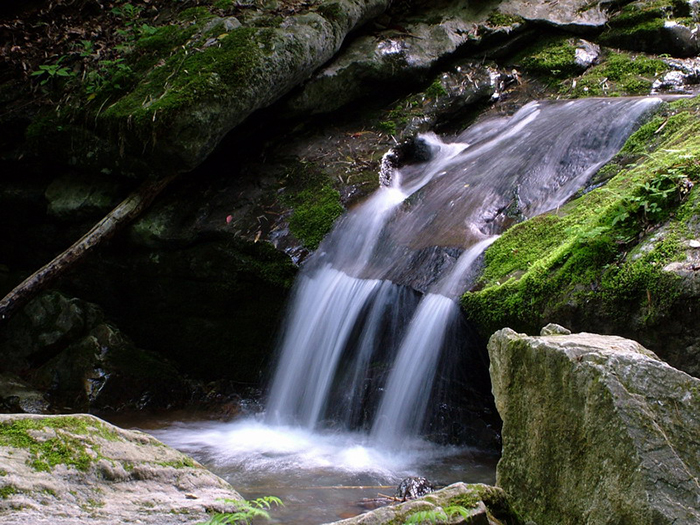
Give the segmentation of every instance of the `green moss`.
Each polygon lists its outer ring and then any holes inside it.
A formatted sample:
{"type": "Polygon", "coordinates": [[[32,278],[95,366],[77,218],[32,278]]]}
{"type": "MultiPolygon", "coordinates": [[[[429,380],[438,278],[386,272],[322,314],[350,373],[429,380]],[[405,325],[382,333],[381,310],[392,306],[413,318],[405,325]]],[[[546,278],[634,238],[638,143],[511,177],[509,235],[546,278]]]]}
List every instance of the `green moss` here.
{"type": "Polygon", "coordinates": [[[135,45],[138,50],[150,53],[157,53],[161,59],[168,56],[173,50],[184,45],[193,34],[195,30],[195,26],[190,26],[183,28],[177,25],[167,25],[156,28],[155,32],[146,36],[143,36],[136,41],[135,45]]]}
{"type": "Polygon", "coordinates": [[[327,2],[322,4],[318,8],[318,13],[328,20],[332,22],[339,23],[343,21],[347,18],[347,15],[342,7],[339,2],[327,2]]]}
{"type": "Polygon", "coordinates": [[[568,78],[575,75],[580,71],[580,67],[575,63],[576,47],[573,39],[566,37],[548,37],[541,40],[526,50],[514,59],[516,63],[520,63],[522,68],[529,73],[550,81],[556,79],[568,78]]]}
{"type": "Polygon", "coordinates": [[[689,18],[690,12],[688,3],[678,0],[659,0],[648,2],[633,2],[623,7],[619,13],[611,19],[606,30],[599,36],[599,43],[608,46],[657,53],[671,52],[675,49],[664,32],[665,23],[670,20],[683,24],[692,25],[693,20],[689,18]]]}
{"type": "Polygon", "coordinates": [[[104,118],[122,120],[129,117],[137,130],[150,132],[155,120],[161,127],[169,124],[169,116],[184,108],[192,105],[204,97],[219,97],[223,94],[252,87],[255,83],[256,69],[261,66],[270,47],[271,35],[267,29],[249,28],[237,28],[220,40],[220,46],[213,46],[203,50],[190,52],[183,50],[169,57],[163,66],[152,69],[131,93],[104,111],[104,118]]]}
{"type": "Polygon", "coordinates": [[[603,62],[591,68],[582,76],[569,83],[563,84],[561,91],[575,97],[594,96],[615,96],[648,94],[655,79],[670,68],[662,60],[641,56],[636,56],[624,53],[611,52],[605,58],[603,62]]]}
{"type": "Polygon", "coordinates": [[[629,152],[646,152],[645,162],[627,167],[616,165],[617,174],[604,186],[588,193],[565,206],[557,213],[538,217],[515,226],[502,235],[485,253],[486,267],[477,288],[463,297],[462,304],[468,315],[487,335],[504,326],[530,332],[537,330],[554,315],[583,303],[595,304],[612,320],[636,310],[640,323],[650,323],[676,299],[676,276],[662,270],[666,265],[682,256],[681,241],[691,236],[685,222],[697,212],[698,190],[692,186],[700,180],[700,165],[695,156],[700,147],[700,121],[695,109],[681,113],[671,104],[664,111],[631,137],[624,149],[629,152]],[[663,223],[667,224],[663,241],[654,243],[645,253],[635,254],[633,248],[646,232],[663,223]],[[669,129],[656,132],[663,121],[669,129]],[[654,142],[658,148],[651,152],[654,142]]]}
{"type": "Polygon", "coordinates": [[[382,121],[377,124],[377,128],[382,132],[389,135],[396,135],[397,131],[397,124],[393,121],[388,120],[386,121],[382,121]]]}
{"type": "Polygon", "coordinates": [[[18,492],[17,488],[12,485],[5,485],[1,487],[0,488],[0,499],[6,499],[13,495],[17,494],[18,492]]]}
{"type": "Polygon", "coordinates": [[[643,125],[630,137],[622,148],[621,153],[626,154],[641,155],[649,152],[655,149],[664,138],[676,132],[686,125],[693,116],[686,112],[682,112],[674,115],[658,115],[649,122],[643,125]]]}
{"type": "Polygon", "coordinates": [[[427,97],[434,99],[447,95],[448,93],[438,76],[433,82],[424,92],[427,97]]]}
{"type": "Polygon", "coordinates": [[[330,230],[335,220],[343,213],[344,209],[340,202],[340,196],[338,192],[329,186],[324,186],[319,189],[307,189],[297,194],[294,198],[294,209],[289,223],[291,232],[309,249],[315,249],[330,230]]]}
{"type": "Polygon", "coordinates": [[[229,9],[233,7],[233,0],[216,0],[214,3],[214,7],[218,9],[225,10],[229,9]]]}
{"type": "Polygon", "coordinates": [[[199,22],[213,18],[214,16],[207,7],[201,6],[196,7],[188,8],[179,13],[177,18],[181,21],[186,22],[199,22]]]}
{"type": "MultiPolygon", "coordinates": [[[[99,422],[94,422],[78,417],[59,417],[39,419],[20,419],[0,425],[0,445],[24,449],[30,453],[29,465],[37,471],[51,471],[57,464],[64,464],[83,471],[88,469],[97,455],[88,455],[86,442],[74,435],[97,434],[108,439],[117,439],[116,435],[99,422]],[[53,429],[53,434],[48,437],[36,437],[35,431],[41,431],[47,429],[53,429]]],[[[91,446],[96,451],[97,447],[91,446]]]]}
{"type": "Polygon", "coordinates": [[[521,23],[525,20],[522,17],[505,14],[498,10],[494,10],[494,11],[490,13],[487,19],[488,24],[494,27],[507,27],[512,26],[521,23]]]}

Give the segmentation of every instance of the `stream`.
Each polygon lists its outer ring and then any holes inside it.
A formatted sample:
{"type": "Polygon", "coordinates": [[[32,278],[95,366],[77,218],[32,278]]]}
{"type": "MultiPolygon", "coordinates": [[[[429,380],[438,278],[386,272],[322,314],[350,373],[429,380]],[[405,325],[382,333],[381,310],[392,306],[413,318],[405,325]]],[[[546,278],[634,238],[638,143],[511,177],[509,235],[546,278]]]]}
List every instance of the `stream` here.
{"type": "Polygon", "coordinates": [[[472,448],[436,444],[454,442],[454,425],[466,425],[461,441],[479,444],[478,428],[487,428],[496,443],[498,429],[487,418],[492,401],[483,344],[470,333],[457,301],[477,273],[481,253],[512,223],[559,208],[578,191],[620,148],[650,110],[661,102],[656,98],[621,98],[529,103],[512,116],[485,120],[446,142],[431,134],[420,137],[428,160],[382,174],[385,184],[364,202],[339,219],[333,229],[302,268],[296,282],[280,337],[276,367],[262,413],[228,422],[190,420],[150,422],[144,428],[162,441],[188,454],[231,483],[247,499],[270,495],[280,497],[286,506],[273,512],[273,522],[306,525],[335,521],[367,510],[380,493],[391,496],[402,478],[420,475],[442,486],[456,481],[494,483],[497,456],[472,448]],[[470,408],[449,412],[471,396],[470,408]]]}
{"type": "Polygon", "coordinates": [[[371,444],[366,433],[328,430],[314,432],[300,427],[274,426],[265,423],[261,417],[246,416],[226,422],[203,419],[201,413],[177,412],[160,416],[137,414],[109,418],[117,425],[148,432],[165,443],[190,455],[210,470],[232,484],[243,497],[249,500],[265,496],[278,496],[285,505],[271,510],[271,522],[289,525],[313,525],[347,518],[388,503],[377,499],[383,496],[393,496],[400,481],[409,476],[423,476],[440,486],[459,481],[494,484],[498,454],[471,447],[440,445],[417,438],[405,442],[402,449],[394,450],[371,444]]]}

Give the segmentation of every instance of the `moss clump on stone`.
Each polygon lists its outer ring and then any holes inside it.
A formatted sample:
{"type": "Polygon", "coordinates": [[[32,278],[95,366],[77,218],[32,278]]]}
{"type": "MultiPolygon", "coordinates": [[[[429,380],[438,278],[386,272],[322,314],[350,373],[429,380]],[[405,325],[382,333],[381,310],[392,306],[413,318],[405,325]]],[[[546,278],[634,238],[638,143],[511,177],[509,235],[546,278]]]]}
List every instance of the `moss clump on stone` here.
{"type": "Polygon", "coordinates": [[[560,91],[574,97],[599,96],[642,95],[649,93],[654,80],[669,69],[668,65],[661,60],[640,55],[631,55],[626,53],[610,52],[601,64],[592,67],[585,74],[571,82],[564,83],[560,91]]]}
{"type": "Polygon", "coordinates": [[[335,220],[343,213],[344,209],[340,202],[340,195],[338,191],[327,185],[317,189],[307,189],[297,194],[293,199],[294,210],[290,219],[290,230],[308,249],[316,249],[323,238],[330,230],[335,220]]]}
{"type": "Polygon", "coordinates": [[[490,13],[486,21],[490,26],[495,27],[508,27],[525,22],[522,17],[505,14],[497,9],[490,13]]]}
{"type": "Polygon", "coordinates": [[[607,30],[602,33],[599,38],[600,43],[607,46],[659,54],[664,53],[680,53],[687,56],[688,52],[666,32],[666,23],[671,22],[691,27],[694,22],[690,16],[690,4],[681,0],[657,0],[649,2],[638,1],[627,4],[610,21],[607,30]]]}
{"type": "MultiPolygon", "coordinates": [[[[463,296],[462,304],[468,316],[487,334],[503,326],[525,331],[535,331],[547,320],[575,309],[580,303],[598,304],[602,314],[614,319],[635,312],[638,323],[650,323],[676,300],[676,275],[665,271],[664,267],[682,255],[682,242],[692,236],[685,221],[697,211],[699,197],[697,184],[700,180],[700,162],[695,158],[700,145],[700,119],[695,111],[680,112],[673,104],[666,107],[664,117],[673,123],[656,150],[648,155],[642,163],[625,167],[604,186],[586,194],[553,213],[526,221],[507,231],[486,253],[486,266],[478,287],[463,296]],[[665,224],[664,237],[644,252],[635,253],[635,246],[660,224],[665,224]]],[[[643,128],[629,139],[627,148],[637,151],[640,137],[647,135],[651,127],[643,128]]]]}
{"type": "Polygon", "coordinates": [[[542,39],[515,58],[515,62],[520,64],[524,70],[545,80],[551,82],[559,79],[568,78],[579,73],[581,69],[575,62],[576,54],[576,47],[573,40],[569,38],[556,36],[542,39]]]}
{"type": "Polygon", "coordinates": [[[107,109],[104,113],[105,117],[120,117],[131,115],[136,123],[157,120],[156,113],[161,112],[160,121],[167,121],[168,112],[182,108],[205,96],[216,96],[220,91],[244,86],[249,81],[254,67],[262,57],[259,37],[264,31],[256,28],[238,28],[220,40],[220,46],[214,46],[202,51],[187,52],[183,50],[167,59],[165,64],[148,72],[134,91],[107,109]]]}
{"type": "MultiPolygon", "coordinates": [[[[159,462],[155,463],[160,466],[167,467],[171,467],[176,469],[191,468],[197,468],[195,461],[188,457],[184,456],[178,460],[159,462]]],[[[133,469],[133,465],[131,468],[133,469]]]]}
{"type": "Polygon", "coordinates": [[[0,446],[5,446],[27,450],[30,455],[28,463],[34,470],[50,472],[56,465],[62,464],[73,467],[81,471],[86,471],[99,455],[93,444],[92,448],[93,454],[89,454],[86,443],[77,436],[92,434],[96,434],[108,440],[114,440],[118,439],[117,435],[101,424],[78,417],[57,417],[38,419],[22,419],[0,424],[0,446]]]}
{"type": "Polygon", "coordinates": [[[6,499],[13,495],[17,494],[18,490],[12,485],[5,485],[1,487],[0,488],[0,499],[6,499]]]}

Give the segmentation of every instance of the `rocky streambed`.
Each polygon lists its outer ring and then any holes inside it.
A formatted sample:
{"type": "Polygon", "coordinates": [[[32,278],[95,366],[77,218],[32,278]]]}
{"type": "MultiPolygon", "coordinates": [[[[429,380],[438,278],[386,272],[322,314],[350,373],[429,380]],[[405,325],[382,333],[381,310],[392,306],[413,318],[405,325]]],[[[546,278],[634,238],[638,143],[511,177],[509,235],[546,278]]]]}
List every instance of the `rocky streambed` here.
{"type": "MultiPolygon", "coordinates": [[[[194,523],[219,506],[212,500],[231,489],[190,461],[143,435],[126,433],[85,416],[46,418],[17,415],[208,406],[228,413],[242,394],[260,390],[272,357],[276,332],[297,266],[315,249],[336,218],[381,184],[382,164],[401,165],[425,159],[416,135],[427,130],[454,135],[485,112],[505,116],[532,99],[693,93],[698,76],[697,10],[692,2],[461,2],[353,0],[247,2],[222,0],[70,2],[54,0],[0,8],[3,66],[0,78],[0,290],[5,294],[71,244],[145,181],[170,181],[152,206],[20,308],[0,328],[0,408],[4,413],[0,438],[0,507],[9,524],[132,518],[157,523],[194,523]],[[156,480],[160,489],[142,488],[141,477],[156,480]],[[148,449],[142,455],[118,447],[148,449]]],[[[516,202],[505,211],[515,226],[487,250],[482,276],[462,300],[463,311],[485,340],[505,326],[530,335],[552,320],[575,330],[628,337],[644,345],[592,335],[530,337],[502,330],[490,340],[491,381],[503,428],[503,455],[496,484],[505,492],[459,487],[447,500],[411,506],[411,511],[460,506],[475,510],[474,523],[515,520],[501,505],[503,494],[519,517],[539,523],[693,523],[698,520],[697,376],[699,372],[698,277],[700,254],[698,169],[699,104],[691,98],[664,103],[573,200],[547,215],[526,220],[516,202]]],[[[404,509],[361,520],[404,519],[404,509]]],[[[488,390],[478,402],[492,408],[488,390]]]]}

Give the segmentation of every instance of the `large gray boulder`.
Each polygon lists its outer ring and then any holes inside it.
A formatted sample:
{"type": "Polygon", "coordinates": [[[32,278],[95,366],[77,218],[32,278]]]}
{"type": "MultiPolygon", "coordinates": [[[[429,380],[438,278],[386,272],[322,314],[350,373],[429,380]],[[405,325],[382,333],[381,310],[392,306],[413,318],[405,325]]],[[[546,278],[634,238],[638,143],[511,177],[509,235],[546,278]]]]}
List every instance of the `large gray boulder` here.
{"type": "Polygon", "coordinates": [[[550,326],[546,336],[531,337],[506,328],[492,335],[488,347],[491,363],[491,375],[496,405],[503,420],[503,453],[497,469],[497,485],[505,490],[515,510],[538,525],[557,524],[620,524],[651,525],[700,523],[700,381],[666,364],[636,342],[618,337],[583,333],[559,336],[550,326]]]}
{"type": "Polygon", "coordinates": [[[532,2],[528,0],[504,0],[499,7],[500,11],[508,15],[521,17],[526,20],[545,24],[569,30],[582,32],[595,30],[604,26],[609,18],[602,1],[574,0],[561,0],[553,2],[532,2]]]}
{"type": "MultiPolygon", "coordinates": [[[[483,45],[502,45],[521,33],[524,26],[521,18],[503,15],[488,7],[465,0],[433,5],[424,10],[418,9],[405,18],[399,17],[384,21],[386,25],[377,24],[379,31],[357,37],[327,65],[315,74],[287,103],[287,110],[290,114],[301,115],[333,111],[359,98],[372,95],[400,85],[414,85],[428,80],[431,72],[436,65],[466,47],[473,49],[483,45]]],[[[488,68],[484,67],[477,74],[488,74],[488,68]]]]}
{"type": "Polygon", "coordinates": [[[206,521],[208,511],[220,512],[234,510],[232,505],[223,503],[220,499],[241,500],[240,495],[226,482],[208,471],[189,457],[140,432],[123,430],[89,415],[56,416],[0,415],[0,521],[5,525],[34,525],[41,524],[64,525],[110,525],[118,523],[131,523],[171,525],[206,521]]]}

